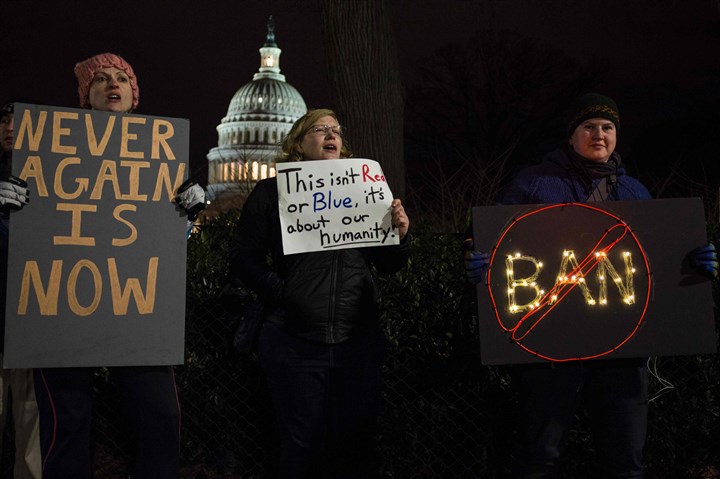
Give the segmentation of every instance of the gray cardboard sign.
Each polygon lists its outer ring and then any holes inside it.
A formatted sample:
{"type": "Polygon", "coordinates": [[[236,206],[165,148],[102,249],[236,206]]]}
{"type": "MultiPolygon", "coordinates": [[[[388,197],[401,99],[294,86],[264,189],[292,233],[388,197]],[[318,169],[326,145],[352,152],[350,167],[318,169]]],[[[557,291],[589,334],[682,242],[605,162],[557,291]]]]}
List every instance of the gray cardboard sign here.
{"type": "Polygon", "coordinates": [[[166,365],[183,363],[184,337],[187,220],[171,200],[186,175],[189,140],[188,120],[53,107],[17,103],[15,107],[15,143],[13,153],[13,174],[27,181],[31,194],[30,204],[11,214],[10,225],[4,367],[48,367],[166,365]]]}
{"type": "Polygon", "coordinates": [[[496,206],[472,208],[475,249],[491,253],[491,266],[484,284],[478,285],[478,310],[483,364],[506,364],[550,361],[558,362],[615,358],[715,353],[716,347],[711,281],[696,274],[687,266],[687,253],[707,242],[702,202],[693,198],[684,199],[591,203],[585,204],[496,206]]]}

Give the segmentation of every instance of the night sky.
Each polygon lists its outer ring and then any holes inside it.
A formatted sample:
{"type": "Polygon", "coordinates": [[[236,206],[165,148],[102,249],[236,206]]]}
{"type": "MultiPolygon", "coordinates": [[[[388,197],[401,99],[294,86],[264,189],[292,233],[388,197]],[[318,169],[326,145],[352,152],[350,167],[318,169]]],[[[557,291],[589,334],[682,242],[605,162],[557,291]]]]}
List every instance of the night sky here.
{"type": "MultiPolygon", "coordinates": [[[[314,0],[223,0],[202,2],[179,0],[130,0],[119,2],[0,0],[2,24],[2,67],[0,79],[0,102],[18,98],[42,104],[77,107],[78,103],[73,67],[76,62],[107,50],[121,55],[133,65],[140,84],[140,114],[188,118],[191,124],[191,166],[202,169],[207,151],[217,144],[216,126],[226,113],[230,99],[238,88],[252,79],[259,66],[259,48],[264,44],[267,18],[272,14],[276,22],[276,41],[282,50],[281,68],[288,81],[300,91],[309,107],[333,106],[326,75],[321,5],[314,0]]],[[[393,0],[393,12],[403,79],[407,90],[412,90],[419,69],[438,49],[451,44],[462,45],[479,30],[509,31],[565,53],[579,64],[604,73],[600,86],[620,103],[623,120],[619,150],[630,149],[647,136],[658,135],[652,155],[679,154],[685,142],[703,142],[702,155],[715,154],[712,163],[717,162],[718,113],[714,110],[720,103],[720,3],[716,0],[655,1],[645,0],[606,0],[600,3],[581,0],[393,0]],[[695,125],[699,117],[709,119],[703,124],[695,125]]]]}

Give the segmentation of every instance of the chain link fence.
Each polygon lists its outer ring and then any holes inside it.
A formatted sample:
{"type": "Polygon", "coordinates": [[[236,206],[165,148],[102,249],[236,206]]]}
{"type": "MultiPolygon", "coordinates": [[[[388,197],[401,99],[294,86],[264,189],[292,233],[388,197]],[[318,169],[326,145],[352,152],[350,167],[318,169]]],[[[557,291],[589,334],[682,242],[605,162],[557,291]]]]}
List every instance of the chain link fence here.
{"type": "MultiPolygon", "coordinates": [[[[410,266],[397,275],[378,279],[383,296],[388,352],[385,368],[384,407],[379,422],[377,443],[381,461],[381,477],[402,479],[443,478],[504,478],[513,461],[512,448],[515,432],[514,412],[518,403],[506,368],[481,366],[471,294],[463,283],[462,266],[458,260],[459,236],[417,233],[410,266]]],[[[183,478],[273,478],[276,441],[271,404],[257,359],[236,353],[231,346],[234,329],[242,313],[245,296],[226,286],[226,252],[221,245],[232,223],[208,226],[192,240],[189,260],[205,261],[205,267],[189,265],[186,364],[175,369],[183,408],[183,478]]],[[[649,429],[646,450],[649,478],[720,478],[720,361],[716,355],[704,356],[651,358],[649,364],[652,375],[649,429]]],[[[123,468],[108,468],[109,460],[129,446],[110,438],[123,437],[121,429],[111,429],[108,418],[116,418],[113,394],[99,375],[99,393],[103,399],[97,422],[98,478],[126,477],[112,472],[123,468]]],[[[592,438],[581,419],[566,436],[562,469],[565,478],[590,477],[594,460],[592,438]]],[[[127,461],[128,454],[118,456],[127,461]]]]}
{"type": "MultiPolygon", "coordinates": [[[[514,414],[518,403],[506,368],[481,366],[471,297],[463,283],[462,266],[458,260],[459,236],[416,232],[412,263],[398,275],[378,279],[383,296],[388,352],[385,368],[384,407],[380,417],[377,440],[382,478],[504,478],[513,461],[512,448],[515,433],[514,414]]],[[[227,238],[234,219],[216,221],[191,239],[188,263],[188,291],[185,365],[175,367],[182,408],[182,478],[248,479],[273,477],[277,449],[272,408],[259,365],[255,357],[240,355],[232,349],[232,337],[246,297],[227,285],[227,238]]],[[[720,358],[715,355],[654,358],[649,363],[653,372],[646,456],[649,478],[720,478],[720,358]]],[[[117,392],[101,368],[96,375],[95,447],[96,479],[128,479],[133,454],[130,436],[123,420],[117,392]]],[[[579,420],[564,440],[563,478],[589,477],[594,469],[592,435],[579,420]]],[[[11,477],[12,457],[4,450],[4,477],[11,477]]]]}

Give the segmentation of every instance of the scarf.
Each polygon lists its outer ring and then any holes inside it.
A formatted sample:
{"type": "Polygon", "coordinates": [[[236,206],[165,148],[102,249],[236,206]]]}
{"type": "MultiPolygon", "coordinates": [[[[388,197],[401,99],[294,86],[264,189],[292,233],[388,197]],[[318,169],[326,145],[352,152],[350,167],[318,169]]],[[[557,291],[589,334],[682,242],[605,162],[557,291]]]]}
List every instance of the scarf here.
{"type": "Polygon", "coordinates": [[[585,184],[590,196],[594,193],[591,191],[594,180],[605,178],[607,186],[607,195],[601,191],[602,197],[616,196],[617,190],[617,178],[619,175],[619,169],[622,160],[620,156],[617,152],[613,152],[609,159],[605,162],[600,162],[588,159],[580,155],[570,146],[567,146],[566,151],[570,159],[572,167],[578,174],[585,184]]]}

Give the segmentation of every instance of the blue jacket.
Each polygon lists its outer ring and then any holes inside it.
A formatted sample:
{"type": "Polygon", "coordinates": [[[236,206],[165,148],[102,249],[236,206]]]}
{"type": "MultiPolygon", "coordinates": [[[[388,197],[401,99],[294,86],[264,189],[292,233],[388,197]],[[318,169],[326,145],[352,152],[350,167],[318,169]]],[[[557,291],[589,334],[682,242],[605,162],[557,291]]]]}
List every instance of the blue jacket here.
{"type": "MultiPolygon", "coordinates": [[[[585,202],[601,180],[596,178],[590,183],[574,168],[566,151],[561,148],[551,152],[544,157],[542,162],[521,171],[504,189],[497,198],[499,204],[534,204],[576,202],[585,202]]],[[[638,200],[651,199],[650,193],[639,181],[625,174],[625,170],[621,162],[617,171],[616,184],[617,188],[611,200],[638,200]]]]}

